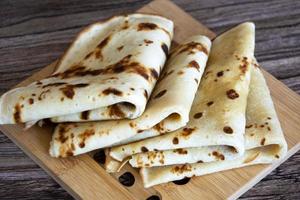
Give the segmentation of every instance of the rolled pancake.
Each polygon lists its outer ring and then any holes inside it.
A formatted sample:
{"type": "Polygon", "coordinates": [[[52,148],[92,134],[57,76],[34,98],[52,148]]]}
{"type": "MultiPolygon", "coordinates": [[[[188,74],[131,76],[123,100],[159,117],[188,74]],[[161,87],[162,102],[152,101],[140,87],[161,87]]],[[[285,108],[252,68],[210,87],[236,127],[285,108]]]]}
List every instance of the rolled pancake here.
{"type": "Polygon", "coordinates": [[[4,94],[0,100],[0,124],[22,123],[23,122],[36,121],[41,119],[55,117],[51,120],[57,122],[68,121],[76,121],[99,120],[131,118],[135,118],[141,115],[144,111],[148,99],[145,95],[146,92],[150,96],[161,70],[164,65],[173,34],[173,22],[165,18],[153,15],[135,14],[125,16],[116,16],[104,22],[95,23],[82,30],[58,63],[55,70],[52,75],[43,80],[37,81],[25,87],[16,88],[4,94]]]}
{"type": "MultiPolygon", "coordinates": [[[[175,130],[186,125],[189,119],[189,112],[199,84],[200,80],[205,68],[211,44],[211,42],[207,37],[201,36],[196,36],[189,39],[177,48],[171,55],[161,76],[147,105],[147,108],[141,117],[133,120],[126,120],[78,123],[64,123],[57,126],[54,132],[50,148],[50,154],[55,157],[64,157],[72,155],[76,155],[87,152],[92,150],[111,146],[124,141],[128,142],[139,139],[140,135],[151,137],[151,136],[161,134],[175,130]]],[[[144,94],[148,97],[148,93],[144,94]]]]}
{"type": "MultiPolygon", "coordinates": [[[[112,148],[110,152],[110,156],[118,161],[122,161],[126,157],[133,155],[130,163],[135,166],[148,166],[148,167],[160,165],[173,164],[180,161],[185,162],[183,158],[190,159],[187,153],[180,152],[182,148],[195,148],[211,146],[217,146],[222,151],[225,158],[230,158],[236,154],[240,155],[244,154],[245,113],[250,80],[250,61],[253,57],[254,49],[254,23],[244,23],[222,34],[213,41],[212,47],[204,77],[202,79],[190,113],[190,120],[186,126],[174,132],[133,143],[112,148]],[[175,155],[175,159],[164,159],[160,151],[171,150],[166,153],[169,155],[175,155]],[[180,153],[181,157],[177,157],[180,153]]],[[[221,159],[218,155],[207,156],[207,151],[200,152],[197,148],[197,154],[193,154],[195,161],[206,159],[208,161],[221,159]]],[[[195,151],[191,149],[187,151],[195,151]]]]}
{"type": "Polygon", "coordinates": [[[247,121],[245,139],[245,146],[246,150],[244,154],[236,159],[203,163],[199,163],[169,166],[148,168],[142,168],[140,172],[144,183],[145,188],[155,185],[171,181],[183,179],[185,177],[199,176],[225,170],[257,164],[270,163],[284,157],[287,151],[287,144],[284,137],[268,88],[262,73],[258,67],[252,67],[251,81],[247,107],[247,121]]]}

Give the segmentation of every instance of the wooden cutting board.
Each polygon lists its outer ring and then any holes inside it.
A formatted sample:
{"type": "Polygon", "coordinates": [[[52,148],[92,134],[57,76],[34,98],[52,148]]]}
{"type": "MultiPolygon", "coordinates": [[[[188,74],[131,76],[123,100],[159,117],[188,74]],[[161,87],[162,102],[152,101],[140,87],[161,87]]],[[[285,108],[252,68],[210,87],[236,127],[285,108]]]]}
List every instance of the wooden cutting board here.
{"type": "MultiPolygon", "coordinates": [[[[279,81],[266,72],[265,76],[270,89],[289,148],[287,156],[278,162],[268,165],[259,165],[248,167],[192,178],[188,184],[182,185],[176,185],[172,183],[165,184],[153,187],[149,189],[144,189],[140,178],[137,171],[129,166],[127,166],[120,172],[112,175],[107,173],[93,158],[94,152],[72,158],[62,159],[51,158],[48,153],[49,144],[52,132],[51,127],[42,127],[35,126],[27,131],[23,131],[23,126],[19,125],[8,125],[0,126],[0,130],[8,136],[13,141],[76,199],[146,199],[152,195],[158,195],[162,200],[173,199],[186,199],[190,200],[207,199],[236,199],[264,177],[268,174],[281,163],[300,149],[300,97],[279,81]],[[134,185],[130,187],[126,187],[118,182],[118,177],[129,170],[135,176],[135,181],[134,185]]],[[[214,33],[169,1],[156,0],[142,8],[137,12],[148,13],[152,13],[164,16],[174,21],[175,25],[175,42],[179,43],[186,38],[192,35],[199,34],[206,35],[211,38],[215,37],[214,33]]],[[[55,62],[24,81],[17,86],[22,86],[47,76],[53,72],[55,62]]]]}

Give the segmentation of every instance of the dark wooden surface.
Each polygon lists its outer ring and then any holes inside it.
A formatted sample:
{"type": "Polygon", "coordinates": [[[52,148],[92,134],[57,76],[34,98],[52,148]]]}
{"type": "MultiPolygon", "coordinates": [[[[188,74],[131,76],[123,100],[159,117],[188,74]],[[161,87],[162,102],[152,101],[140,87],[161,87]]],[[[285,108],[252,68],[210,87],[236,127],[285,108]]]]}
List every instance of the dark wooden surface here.
{"type": "MultiPolygon", "coordinates": [[[[118,0],[114,1],[84,0],[69,1],[53,0],[34,1],[30,0],[0,0],[0,90],[1,94],[27,77],[58,58],[67,47],[74,36],[84,26],[116,14],[132,12],[149,2],[148,0],[118,0]]],[[[253,0],[238,1],[240,0],[219,1],[209,0],[194,1],[190,0],[177,0],[174,2],[214,31],[219,33],[234,25],[244,21],[254,21],[256,25],[256,56],[264,68],[300,95],[300,0],[294,0],[283,1],[253,0]]],[[[73,199],[61,187],[5,136],[0,132],[0,199],[73,199]]],[[[241,199],[300,199],[300,152],[298,152],[254,187],[241,197],[241,199]]]]}

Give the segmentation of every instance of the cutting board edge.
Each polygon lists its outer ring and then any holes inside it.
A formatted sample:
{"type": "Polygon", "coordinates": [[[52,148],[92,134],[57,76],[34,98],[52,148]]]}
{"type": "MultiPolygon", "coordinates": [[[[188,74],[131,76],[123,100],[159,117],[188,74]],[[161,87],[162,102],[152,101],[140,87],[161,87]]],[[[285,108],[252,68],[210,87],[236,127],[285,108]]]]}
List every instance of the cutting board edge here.
{"type": "Polygon", "coordinates": [[[287,160],[300,150],[300,140],[298,143],[288,150],[286,156],[279,160],[279,161],[269,164],[265,164],[268,166],[254,177],[256,178],[254,178],[247,183],[243,185],[243,186],[229,197],[228,200],[233,200],[237,199],[258,183],[264,178],[268,175],[275,169],[278,167],[287,160]]]}

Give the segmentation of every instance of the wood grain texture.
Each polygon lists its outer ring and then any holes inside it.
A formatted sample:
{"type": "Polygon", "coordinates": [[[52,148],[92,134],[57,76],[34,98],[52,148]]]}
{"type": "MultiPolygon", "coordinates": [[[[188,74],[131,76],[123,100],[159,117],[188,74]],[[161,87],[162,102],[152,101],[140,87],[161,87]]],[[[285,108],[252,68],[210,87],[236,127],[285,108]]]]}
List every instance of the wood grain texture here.
{"type": "MultiPolygon", "coordinates": [[[[133,11],[150,1],[75,1],[63,3],[62,1],[0,1],[0,83],[0,92],[2,93],[26,77],[58,58],[74,36],[83,26],[115,14],[133,11]]],[[[265,69],[300,94],[300,61],[299,57],[300,51],[300,1],[215,1],[203,0],[201,1],[174,1],[193,16],[216,32],[219,33],[232,26],[243,21],[250,20],[255,22],[257,27],[256,50],[256,56],[265,69]]],[[[73,199],[64,191],[55,182],[8,139],[1,133],[0,138],[0,199],[73,199]]],[[[242,199],[300,199],[300,163],[300,152],[291,158],[256,186],[240,198],[242,199]]]]}

